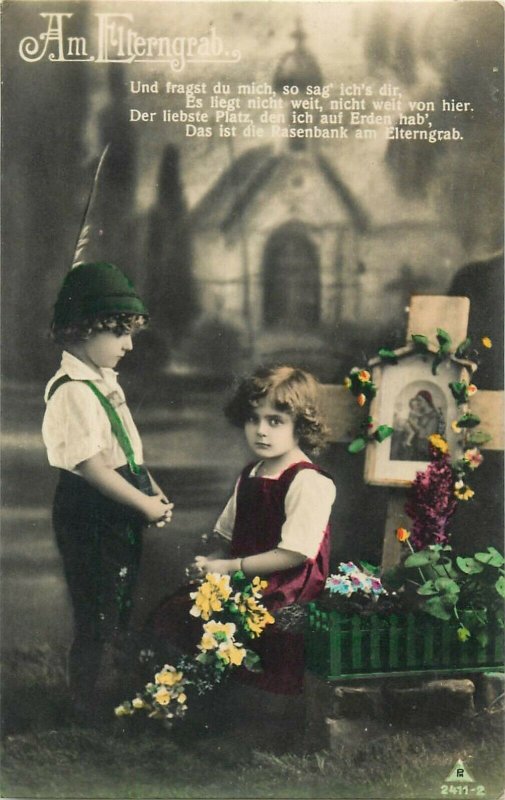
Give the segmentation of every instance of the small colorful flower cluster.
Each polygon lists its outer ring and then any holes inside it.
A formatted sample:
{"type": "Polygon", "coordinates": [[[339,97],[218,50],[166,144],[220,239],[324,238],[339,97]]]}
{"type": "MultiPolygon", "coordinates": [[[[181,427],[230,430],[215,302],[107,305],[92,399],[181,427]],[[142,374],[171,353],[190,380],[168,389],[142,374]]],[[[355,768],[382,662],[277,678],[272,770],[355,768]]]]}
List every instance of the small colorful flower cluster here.
{"type": "Polygon", "coordinates": [[[379,578],[359,568],[352,562],[341,562],[338,569],[338,573],[330,575],[326,580],[325,587],[331,594],[339,594],[349,597],[354,594],[358,593],[363,594],[373,599],[386,592],[379,578]]]}
{"type": "Polygon", "coordinates": [[[344,385],[356,398],[358,405],[362,407],[369,400],[376,396],[376,387],[371,378],[370,372],[365,369],[361,369],[357,367],[353,367],[350,371],[348,376],[344,380],[344,385]]]}
{"type": "MultiPolygon", "coordinates": [[[[451,465],[454,479],[453,494],[458,500],[467,501],[473,498],[475,492],[467,483],[468,476],[481,465],[484,459],[478,447],[473,447],[465,450],[462,458],[451,465]]],[[[437,434],[435,434],[429,437],[429,441],[434,451],[444,455],[448,453],[448,445],[445,439],[437,434]]]]}
{"type": "Polygon", "coordinates": [[[187,710],[187,698],[186,691],[189,681],[184,677],[183,672],[170,665],[166,664],[155,676],[154,681],[147,684],[142,692],[137,695],[132,701],[125,701],[115,709],[116,716],[131,716],[136,710],[145,710],[150,718],[167,720],[183,717],[187,710]]]}
{"type": "Polygon", "coordinates": [[[207,573],[196,591],[189,594],[194,603],[189,614],[204,621],[202,635],[193,660],[183,657],[176,667],[166,664],[133,700],[121,703],[115,710],[116,717],[128,716],[139,710],[147,712],[149,717],[161,719],[170,724],[175,719],[183,717],[188,709],[187,700],[187,690],[195,689],[199,694],[212,689],[231,668],[242,666],[254,669],[260,658],[243,643],[261,635],[268,624],[274,623],[274,618],[260,602],[264,590],[268,584],[257,576],[250,582],[242,572],[236,572],[233,576],[207,573]]]}

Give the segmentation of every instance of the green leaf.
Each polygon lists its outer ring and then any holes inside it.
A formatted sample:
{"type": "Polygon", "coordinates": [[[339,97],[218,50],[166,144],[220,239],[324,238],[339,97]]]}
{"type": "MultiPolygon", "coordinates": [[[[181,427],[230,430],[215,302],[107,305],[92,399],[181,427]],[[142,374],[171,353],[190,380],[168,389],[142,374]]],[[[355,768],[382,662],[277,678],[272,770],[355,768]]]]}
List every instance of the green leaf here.
{"type": "Polygon", "coordinates": [[[429,345],[429,341],[427,337],[423,335],[417,334],[411,334],[411,338],[417,350],[421,352],[427,352],[429,345]]]}
{"type": "Polygon", "coordinates": [[[459,599],[459,595],[455,593],[447,593],[439,596],[443,604],[447,608],[453,608],[457,603],[459,599]]]}
{"type": "Polygon", "coordinates": [[[467,337],[467,338],[462,341],[457,347],[455,353],[456,358],[463,358],[469,348],[471,344],[471,339],[467,337]]]}
{"type": "Polygon", "coordinates": [[[475,554],[475,559],[482,564],[486,564],[490,566],[500,568],[504,563],[504,559],[502,555],[494,548],[489,547],[487,552],[479,552],[475,554]]]}
{"type": "Polygon", "coordinates": [[[432,595],[437,594],[437,590],[435,587],[433,580],[429,580],[417,589],[417,594],[424,596],[425,595],[432,595]]]}
{"type": "Polygon", "coordinates": [[[357,437],[350,443],[347,449],[349,453],[355,454],[365,449],[367,442],[364,437],[357,437]]]}
{"type": "Polygon", "coordinates": [[[379,577],[380,573],[380,566],[377,566],[365,561],[359,561],[360,566],[366,571],[375,577],[379,577]]]}
{"type": "Polygon", "coordinates": [[[456,563],[460,570],[464,573],[470,575],[479,573],[483,571],[483,566],[477,562],[474,558],[466,558],[457,556],[456,559],[456,563]]]}
{"type": "Polygon", "coordinates": [[[443,362],[444,358],[444,356],[439,353],[437,353],[434,357],[432,362],[431,371],[434,376],[437,374],[437,370],[439,365],[443,362]]]}
{"type": "Polygon", "coordinates": [[[372,436],[380,443],[393,434],[394,430],[392,427],[385,425],[380,425],[376,430],[372,436]]]}
{"type": "Polygon", "coordinates": [[[492,439],[491,435],[486,433],[483,431],[478,431],[472,430],[468,435],[466,440],[468,445],[482,446],[488,442],[492,439]]]}
{"type": "Polygon", "coordinates": [[[455,581],[448,577],[440,577],[435,580],[434,584],[437,590],[445,593],[450,595],[454,594],[458,594],[460,592],[460,588],[455,581]]]}
{"type": "Polygon", "coordinates": [[[481,422],[480,418],[476,415],[471,413],[467,413],[461,416],[457,421],[457,426],[461,428],[467,428],[467,429],[476,427],[481,422]]]}
{"type": "Polygon", "coordinates": [[[404,565],[407,567],[421,567],[433,563],[439,559],[439,553],[431,553],[425,550],[410,554],[405,560],[404,565]]]}
{"type": "Polygon", "coordinates": [[[500,576],[496,582],[495,585],[496,590],[501,597],[505,599],[505,578],[504,576],[500,576]]]}
{"type": "Polygon", "coordinates": [[[398,364],[398,358],[394,351],[390,350],[386,348],[382,348],[377,352],[380,358],[388,363],[393,364],[398,364]]]}
{"type": "Polygon", "coordinates": [[[488,552],[492,555],[492,559],[489,563],[493,566],[500,567],[505,564],[505,559],[503,555],[493,546],[488,546],[488,552]]]}
{"type": "Polygon", "coordinates": [[[423,605],[423,610],[435,617],[439,619],[446,620],[451,619],[451,613],[444,605],[439,597],[433,597],[426,601],[423,605]]]}
{"type": "Polygon", "coordinates": [[[445,354],[450,352],[451,338],[447,332],[443,329],[437,328],[437,333],[436,337],[440,347],[440,352],[445,354]]]}
{"type": "Polygon", "coordinates": [[[487,646],[489,642],[489,637],[488,633],[484,630],[481,631],[480,631],[476,634],[476,638],[481,647],[483,648],[487,647],[487,646]]]}
{"type": "Polygon", "coordinates": [[[456,381],[448,384],[454,398],[458,404],[462,404],[466,402],[468,398],[468,385],[464,382],[456,381]]]}
{"type": "Polygon", "coordinates": [[[244,666],[250,671],[260,673],[263,671],[260,658],[255,652],[251,650],[247,650],[246,655],[243,661],[244,666]]]}

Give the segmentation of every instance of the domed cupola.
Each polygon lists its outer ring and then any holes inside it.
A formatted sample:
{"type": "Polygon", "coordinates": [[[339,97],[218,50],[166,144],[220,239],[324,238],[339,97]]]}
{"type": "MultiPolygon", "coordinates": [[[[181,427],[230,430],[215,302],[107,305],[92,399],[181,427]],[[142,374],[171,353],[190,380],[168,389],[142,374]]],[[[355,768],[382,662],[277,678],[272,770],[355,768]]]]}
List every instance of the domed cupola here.
{"type": "Polygon", "coordinates": [[[306,35],[298,18],[296,28],[292,35],[295,41],[295,47],[281,58],[274,75],[273,84],[275,91],[282,92],[282,87],[287,85],[292,86],[297,86],[301,92],[305,92],[308,85],[319,85],[323,83],[323,77],[317,60],[305,46],[306,35]]]}

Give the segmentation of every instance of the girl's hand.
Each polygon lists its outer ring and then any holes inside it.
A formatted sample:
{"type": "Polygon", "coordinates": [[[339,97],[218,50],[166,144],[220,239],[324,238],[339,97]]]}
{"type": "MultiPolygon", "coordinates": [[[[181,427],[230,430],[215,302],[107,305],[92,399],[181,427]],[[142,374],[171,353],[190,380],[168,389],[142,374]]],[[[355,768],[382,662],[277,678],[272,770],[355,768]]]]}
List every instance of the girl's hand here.
{"type": "Polygon", "coordinates": [[[200,577],[210,572],[212,573],[225,574],[232,574],[240,568],[240,559],[210,559],[204,556],[197,556],[194,561],[193,565],[200,577]]]}

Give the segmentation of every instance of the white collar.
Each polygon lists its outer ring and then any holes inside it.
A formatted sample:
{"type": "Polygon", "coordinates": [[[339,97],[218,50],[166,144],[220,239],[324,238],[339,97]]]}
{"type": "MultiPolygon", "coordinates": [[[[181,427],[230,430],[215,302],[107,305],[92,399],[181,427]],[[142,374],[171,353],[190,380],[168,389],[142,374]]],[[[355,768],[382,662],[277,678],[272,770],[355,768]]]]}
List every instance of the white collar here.
{"type": "Polygon", "coordinates": [[[69,352],[64,350],[62,356],[60,367],[60,372],[66,374],[71,378],[75,380],[107,380],[116,382],[118,373],[114,370],[106,367],[94,369],[90,367],[80,359],[69,352]]]}

